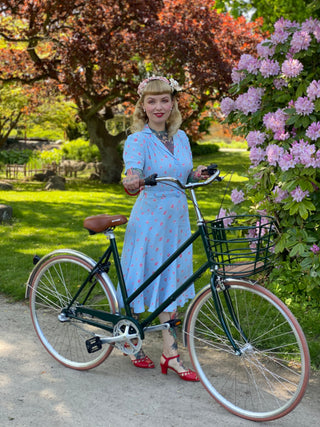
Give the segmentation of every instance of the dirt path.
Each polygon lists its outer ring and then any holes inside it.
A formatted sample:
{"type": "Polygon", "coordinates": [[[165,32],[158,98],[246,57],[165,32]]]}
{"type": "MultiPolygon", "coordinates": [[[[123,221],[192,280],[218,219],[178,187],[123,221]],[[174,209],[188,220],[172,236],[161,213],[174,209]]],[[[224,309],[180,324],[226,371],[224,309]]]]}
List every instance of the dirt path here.
{"type": "MultiPolygon", "coordinates": [[[[28,306],[24,303],[11,303],[0,295],[0,320],[1,324],[0,343],[0,425],[16,427],[32,426],[63,427],[67,426],[88,427],[137,426],[141,427],[218,426],[253,426],[258,424],[231,415],[213,400],[199,383],[187,383],[182,381],[172,372],[167,376],[161,375],[159,366],[152,370],[143,370],[135,368],[120,352],[114,351],[108,359],[96,369],[84,373],[65,368],[53,359],[44,349],[35,335],[31,321],[28,306]]],[[[304,425],[318,425],[320,417],[320,374],[312,374],[309,388],[302,402],[292,413],[281,419],[268,423],[259,423],[264,426],[279,426],[296,427],[304,425]]],[[[156,362],[161,354],[160,341],[146,337],[145,348],[152,359],[156,362]]],[[[187,351],[183,348],[181,353],[188,362],[187,351]]]]}

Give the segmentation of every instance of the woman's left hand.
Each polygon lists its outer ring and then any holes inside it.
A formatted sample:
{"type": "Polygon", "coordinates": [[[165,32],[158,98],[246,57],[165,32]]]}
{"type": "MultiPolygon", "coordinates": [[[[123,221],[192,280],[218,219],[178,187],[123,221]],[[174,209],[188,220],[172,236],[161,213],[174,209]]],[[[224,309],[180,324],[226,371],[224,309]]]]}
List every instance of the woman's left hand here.
{"type": "Polygon", "coordinates": [[[201,165],[200,165],[196,168],[195,173],[195,177],[196,177],[200,180],[205,180],[209,178],[210,176],[207,171],[207,166],[201,165]]]}

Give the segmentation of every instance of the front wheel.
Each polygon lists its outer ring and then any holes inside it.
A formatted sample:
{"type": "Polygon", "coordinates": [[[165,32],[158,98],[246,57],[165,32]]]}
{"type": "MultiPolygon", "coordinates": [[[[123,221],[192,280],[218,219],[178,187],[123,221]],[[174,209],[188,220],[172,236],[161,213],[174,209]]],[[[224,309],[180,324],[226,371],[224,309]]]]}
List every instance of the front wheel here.
{"type": "Polygon", "coordinates": [[[262,421],[274,420],[287,414],[299,403],[305,392],[308,383],[310,363],[308,347],[303,332],[297,321],[288,308],[275,296],[264,288],[246,281],[229,279],[224,282],[227,290],[218,289],[218,294],[225,319],[232,336],[242,353],[238,356],[222,328],[215,307],[210,284],[198,294],[188,312],[185,323],[185,332],[191,360],[204,386],[212,397],[228,410],[234,414],[249,420],[262,421]],[[232,302],[233,310],[229,310],[227,300],[232,302]]]}
{"type": "MultiPolygon", "coordinates": [[[[114,348],[110,345],[104,345],[97,352],[89,353],[86,346],[86,341],[94,337],[109,334],[103,330],[74,318],[64,316],[62,312],[67,306],[92,269],[93,261],[70,251],[70,253],[58,254],[47,258],[41,265],[30,283],[30,306],[32,321],[35,329],[40,340],[46,349],[54,358],[67,367],[80,370],[92,369],[102,363],[109,355],[114,348]]],[[[111,288],[106,283],[99,272],[90,280],[71,308],[74,312],[77,306],[84,305],[88,308],[92,308],[112,313],[116,312],[117,304],[111,288]]],[[[91,316],[82,313],[83,320],[93,321],[98,320],[91,316]]]]}

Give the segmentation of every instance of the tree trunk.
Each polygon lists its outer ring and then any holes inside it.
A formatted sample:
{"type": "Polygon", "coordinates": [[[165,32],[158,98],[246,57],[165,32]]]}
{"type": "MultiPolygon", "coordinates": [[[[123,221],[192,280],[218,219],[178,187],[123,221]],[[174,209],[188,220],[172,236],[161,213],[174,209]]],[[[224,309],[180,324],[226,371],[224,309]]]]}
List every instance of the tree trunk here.
{"type": "Polygon", "coordinates": [[[106,128],[105,121],[100,115],[95,115],[88,117],[83,117],[87,127],[91,143],[97,144],[101,155],[102,169],[100,178],[103,183],[119,183],[121,179],[121,175],[123,164],[117,147],[122,138],[122,135],[118,135],[114,136],[109,134],[106,128]]]}

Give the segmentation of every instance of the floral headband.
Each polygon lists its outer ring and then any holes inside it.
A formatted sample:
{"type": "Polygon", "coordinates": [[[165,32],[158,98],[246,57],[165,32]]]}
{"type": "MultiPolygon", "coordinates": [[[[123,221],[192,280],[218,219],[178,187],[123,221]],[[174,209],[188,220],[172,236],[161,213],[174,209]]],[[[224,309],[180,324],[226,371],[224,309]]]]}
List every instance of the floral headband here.
{"type": "Polygon", "coordinates": [[[167,77],[159,76],[152,76],[144,80],[139,84],[138,89],[137,91],[139,96],[141,97],[145,88],[150,81],[156,80],[160,80],[164,82],[170,86],[172,90],[172,92],[181,90],[181,89],[177,81],[171,78],[169,79],[165,78],[167,77]]]}

